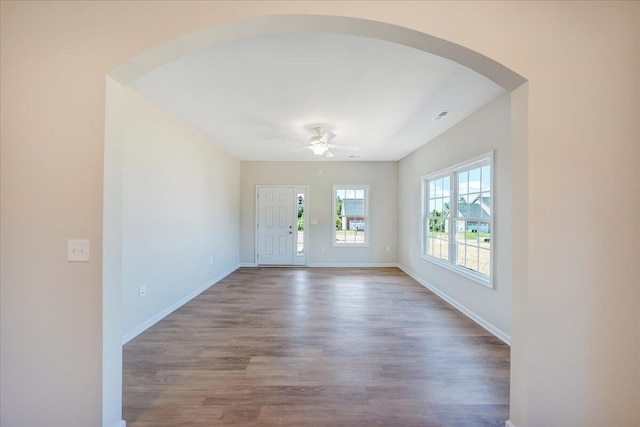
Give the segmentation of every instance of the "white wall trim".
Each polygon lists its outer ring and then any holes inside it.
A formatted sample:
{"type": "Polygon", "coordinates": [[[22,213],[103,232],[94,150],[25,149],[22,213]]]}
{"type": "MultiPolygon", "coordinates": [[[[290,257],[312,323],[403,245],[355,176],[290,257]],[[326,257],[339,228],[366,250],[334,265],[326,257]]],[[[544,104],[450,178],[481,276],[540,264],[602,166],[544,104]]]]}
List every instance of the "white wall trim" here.
{"type": "Polygon", "coordinates": [[[230,269],[216,277],[216,278],[202,286],[186,296],[182,298],[175,303],[163,310],[125,334],[122,339],[122,346],[164,318],[218,282],[236,270],[239,266],[238,264],[230,269]]]}
{"type": "Polygon", "coordinates": [[[431,291],[478,324],[505,343],[510,346],[511,344],[510,336],[463,305],[454,299],[435,287],[418,276],[402,265],[398,264],[397,266],[403,271],[419,283],[431,291]]]}
{"type": "MultiPolygon", "coordinates": [[[[287,265],[282,266],[274,265],[265,265],[261,267],[299,267],[322,268],[338,268],[342,267],[347,268],[367,268],[390,267],[399,267],[397,263],[310,263],[306,265],[295,265],[291,266],[287,265]]],[[[241,263],[239,267],[258,267],[258,264],[250,263],[241,263]]]]}
{"type": "Polygon", "coordinates": [[[350,268],[360,268],[383,267],[398,267],[398,263],[309,263],[308,267],[316,268],[320,267],[321,268],[337,268],[341,267],[350,268]]]}
{"type": "Polygon", "coordinates": [[[123,420],[119,420],[121,421],[115,422],[117,423],[110,426],[111,427],[126,427],[126,422],[123,420]]]}
{"type": "Polygon", "coordinates": [[[516,427],[516,425],[510,420],[506,420],[505,425],[505,427],[516,427]]]}

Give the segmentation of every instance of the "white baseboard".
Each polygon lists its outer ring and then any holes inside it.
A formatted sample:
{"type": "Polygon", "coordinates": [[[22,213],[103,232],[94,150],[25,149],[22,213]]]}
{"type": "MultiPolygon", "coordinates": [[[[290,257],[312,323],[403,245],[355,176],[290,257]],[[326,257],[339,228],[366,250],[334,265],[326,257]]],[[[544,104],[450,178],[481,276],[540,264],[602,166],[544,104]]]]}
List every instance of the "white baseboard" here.
{"type": "Polygon", "coordinates": [[[505,423],[505,427],[516,427],[516,426],[511,420],[507,420],[505,423]]]}
{"type": "Polygon", "coordinates": [[[431,291],[478,324],[502,341],[508,345],[511,345],[510,336],[499,329],[454,299],[435,287],[418,276],[402,265],[398,265],[399,268],[419,283],[431,291]]]}
{"type": "Polygon", "coordinates": [[[338,268],[342,267],[347,268],[360,268],[383,267],[398,267],[398,263],[309,263],[308,266],[309,267],[317,268],[315,267],[327,268],[338,268]]]}
{"type": "MultiPolygon", "coordinates": [[[[126,427],[126,422],[123,420],[119,420],[121,421],[115,422],[117,423],[110,426],[108,427],[126,427]]],[[[107,427],[106,425],[105,427],[107,427]]]]}
{"type": "Polygon", "coordinates": [[[215,284],[236,270],[239,266],[237,265],[213,279],[213,280],[200,287],[170,306],[163,310],[125,334],[122,339],[122,344],[125,344],[171,313],[185,304],[215,284]]]}
{"type": "MultiPolygon", "coordinates": [[[[322,268],[360,268],[393,267],[398,267],[398,263],[309,263],[306,265],[285,265],[287,266],[279,265],[263,265],[263,267],[299,267],[322,268]]],[[[257,267],[260,265],[253,263],[241,263],[239,267],[257,267]]]]}

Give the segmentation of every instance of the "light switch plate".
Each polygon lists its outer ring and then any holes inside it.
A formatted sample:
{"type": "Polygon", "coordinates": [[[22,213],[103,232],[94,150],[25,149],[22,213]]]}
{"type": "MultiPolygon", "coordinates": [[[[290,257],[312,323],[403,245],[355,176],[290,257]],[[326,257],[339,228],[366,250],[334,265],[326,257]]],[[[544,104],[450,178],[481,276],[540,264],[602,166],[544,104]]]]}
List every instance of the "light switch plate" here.
{"type": "Polygon", "coordinates": [[[318,219],[311,219],[310,222],[313,225],[317,225],[318,223],[318,219]]]}
{"type": "Polygon", "coordinates": [[[68,240],[68,247],[67,260],[70,262],[88,262],[90,258],[90,245],[89,240],[68,240]]]}

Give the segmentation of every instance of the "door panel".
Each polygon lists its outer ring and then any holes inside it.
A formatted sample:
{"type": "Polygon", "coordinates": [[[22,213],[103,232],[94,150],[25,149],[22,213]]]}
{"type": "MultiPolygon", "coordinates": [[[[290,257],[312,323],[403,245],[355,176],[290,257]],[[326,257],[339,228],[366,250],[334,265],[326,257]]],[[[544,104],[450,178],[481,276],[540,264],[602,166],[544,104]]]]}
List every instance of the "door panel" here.
{"type": "Polygon", "coordinates": [[[258,192],[258,265],[294,265],[294,226],[297,220],[294,210],[294,187],[259,187],[258,192]]]}

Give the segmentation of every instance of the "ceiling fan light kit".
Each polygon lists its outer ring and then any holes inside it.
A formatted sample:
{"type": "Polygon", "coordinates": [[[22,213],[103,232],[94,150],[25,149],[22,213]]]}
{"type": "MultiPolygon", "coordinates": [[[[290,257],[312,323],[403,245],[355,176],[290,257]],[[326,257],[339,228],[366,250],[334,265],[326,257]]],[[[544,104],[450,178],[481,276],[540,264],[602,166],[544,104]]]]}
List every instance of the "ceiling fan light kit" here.
{"type": "Polygon", "coordinates": [[[324,144],[318,143],[309,147],[314,154],[318,156],[320,156],[324,154],[324,153],[328,151],[328,147],[324,144]]]}
{"type": "MultiPolygon", "coordinates": [[[[315,127],[314,130],[317,134],[310,137],[310,145],[301,149],[308,148],[317,156],[323,156],[327,158],[334,157],[334,154],[328,149],[333,148],[352,150],[357,150],[360,148],[356,146],[342,146],[333,144],[329,144],[331,140],[337,136],[333,133],[328,131],[324,133],[321,127],[315,127]]],[[[301,150],[300,149],[296,149],[295,151],[301,150]]]]}

